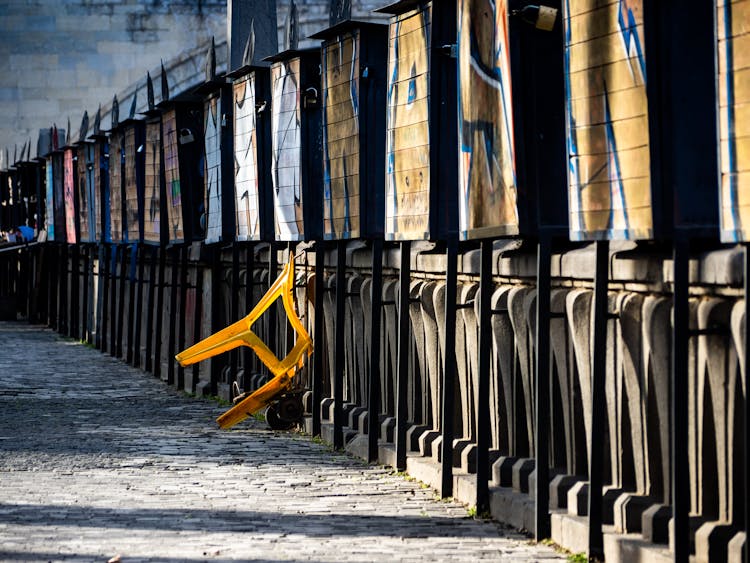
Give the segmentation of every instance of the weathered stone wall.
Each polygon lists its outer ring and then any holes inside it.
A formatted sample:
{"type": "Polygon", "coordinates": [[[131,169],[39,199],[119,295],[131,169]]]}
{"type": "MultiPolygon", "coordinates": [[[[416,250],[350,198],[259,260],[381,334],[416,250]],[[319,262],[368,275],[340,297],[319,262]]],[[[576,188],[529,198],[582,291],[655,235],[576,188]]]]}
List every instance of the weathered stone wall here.
{"type": "Polygon", "coordinates": [[[213,35],[222,40],[226,32],[226,0],[144,0],[123,2],[119,0],[5,0],[0,19],[0,146],[23,144],[31,137],[34,145],[39,128],[70,118],[76,130],[83,110],[111,100],[114,93],[143,78],[146,70],[158,65],[160,59],[169,60],[203,43],[213,35]]]}
{"type": "MultiPolygon", "coordinates": [[[[226,0],[50,0],[5,0],[0,8],[0,148],[9,147],[11,159],[15,143],[19,148],[30,139],[35,148],[38,130],[56,123],[62,128],[70,117],[73,132],[77,131],[84,108],[94,112],[100,103],[107,109],[114,93],[120,94],[121,108],[127,112],[134,85],[144,83],[146,71],[157,69],[161,60],[167,61],[173,93],[181,87],[194,84],[202,72],[204,46],[213,35],[217,39],[219,64],[226,60],[226,0]]],[[[304,38],[328,26],[328,0],[297,0],[300,26],[300,47],[314,46],[315,42],[304,38]]],[[[377,0],[354,0],[353,17],[366,20],[383,20],[382,16],[370,12],[385,3],[377,0]]],[[[281,0],[278,4],[279,47],[283,44],[284,26],[289,2],[281,0]]],[[[139,109],[145,102],[145,92],[140,95],[139,109]]]]}

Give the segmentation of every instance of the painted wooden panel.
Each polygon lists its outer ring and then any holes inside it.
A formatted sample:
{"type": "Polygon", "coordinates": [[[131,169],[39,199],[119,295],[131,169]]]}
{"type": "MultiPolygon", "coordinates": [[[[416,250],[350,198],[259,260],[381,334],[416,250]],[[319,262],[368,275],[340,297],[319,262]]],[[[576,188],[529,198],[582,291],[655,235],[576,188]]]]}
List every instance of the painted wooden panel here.
{"type": "Polygon", "coordinates": [[[459,129],[460,146],[459,155],[459,227],[462,238],[518,234],[519,226],[514,148],[508,17],[507,3],[503,0],[459,0],[458,9],[459,129]]]}
{"type": "Polygon", "coordinates": [[[169,241],[184,240],[184,232],[182,206],[182,199],[178,153],[178,134],[176,122],[176,112],[173,108],[164,113],[162,121],[162,133],[164,152],[164,162],[166,185],[169,241]]]}
{"type": "Polygon", "coordinates": [[[260,215],[258,157],[255,87],[255,75],[252,73],[233,84],[234,112],[234,146],[236,235],[237,241],[260,240],[260,215]]]}
{"type": "Polygon", "coordinates": [[[62,152],[55,152],[52,157],[53,163],[53,179],[54,201],[54,212],[55,240],[58,242],[66,242],[67,239],[66,230],[67,232],[65,210],[64,185],[64,157],[62,152]]]}
{"type": "Polygon", "coordinates": [[[124,176],[125,212],[126,218],[125,233],[126,241],[133,242],[141,241],[140,224],[140,217],[142,210],[141,194],[139,192],[138,180],[137,175],[136,150],[139,149],[136,137],[136,126],[131,126],[126,128],[124,135],[124,176]]]}
{"type": "Polygon", "coordinates": [[[122,133],[116,132],[110,136],[110,165],[109,169],[110,183],[110,231],[112,243],[119,243],[123,241],[123,192],[122,163],[124,146],[123,145],[124,139],[122,133]]]}
{"type": "Polygon", "coordinates": [[[718,104],[719,151],[720,165],[720,216],[721,238],[724,242],[750,241],[750,0],[725,0],[717,2],[717,22],[718,104]]]}
{"type": "Polygon", "coordinates": [[[64,150],[64,204],[66,239],[68,243],[77,243],[75,197],[77,179],[73,152],[72,148],[64,150]]]}
{"type": "Polygon", "coordinates": [[[386,239],[418,240],[428,238],[430,229],[430,166],[429,95],[431,3],[395,17],[389,25],[386,154],[386,239]]]}
{"type": "Polygon", "coordinates": [[[647,239],[653,237],[653,214],[651,204],[650,147],[646,85],[646,59],[643,23],[643,0],[566,0],[564,17],[567,117],[567,133],[570,218],[570,237],[574,240],[613,239],[647,239]]]}
{"type": "Polygon", "coordinates": [[[79,145],[78,151],[77,174],[76,183],[78,195],[79,209],[79,234],[81,242],[92,242],[92,231],[90,222],[92,218],[90,205],[91,201],[89,184],[88,179],[89,156],[88,152],[89,148],[87,145],[79,145]]]}
{"type": "Polygon", "coordinates": [[[146,122],[145,157],[145,186],[144,209],[144,242],[158,244],[161,240],[161,159],[161,122],[157,120],[146,122]]]}
{"type": "Polygon", "coordinates": [[[300,85],[300,60],[296,58],[288,61],[275,62],[271,68],[272,98],[272,172],[275,226],[276,239],[282,241],[295,241],[304,239],[303,211],[301,169],[301,130],[300,85]]]}
{"type": "Polygon", "coordinates": [[[324,237],[331,239],[359,238],[361,232],[360,219],[360,178],[359,97],[360,31],[354,30],[324,43],[322,51],[323,65],[323,100],[324,104],[323,123],[324,207],[324,237]]]}
{"type": "Polygon", "coordinates": [[[104,242],[111,242],[111,217],[110,198],[109,175],[109,164],[110,160],[109,151],[109,145],[105,140],[95,143],[94,156],[94,173],[96,190],[95,209],[97,220],[96,227],[100,234],[98,239],[104,242]]]}
{"type": "Polygon", "coordinates": [[[51,156],[46,158],[45,173],[46,211],[45,216],[46,222],[47,240],[52,241],[56,240],[55,239],[54,189],[53,166],[53,159],[51,156]]]}
{"type": "Polygon", "coordinates": [[[204,113],[204,149],[205,213],[204,217],[206,222],[206,243],[212,243],[222,241],[222,212],[221,189],[222,182],[221,173],[221,104],[220,97],[216,96],[209,99],[205,102],[204,113]]]}

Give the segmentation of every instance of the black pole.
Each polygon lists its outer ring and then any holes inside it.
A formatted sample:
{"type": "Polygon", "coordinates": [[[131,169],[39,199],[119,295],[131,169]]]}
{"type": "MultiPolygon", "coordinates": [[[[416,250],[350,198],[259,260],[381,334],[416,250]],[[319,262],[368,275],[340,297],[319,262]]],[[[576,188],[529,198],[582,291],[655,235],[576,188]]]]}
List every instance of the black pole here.
{"type": "Polygon", "coordinates": [[[80,326],[79,279],[80,269],[79,250],[78,245],[74,244],[68,247],[69,252],[70,296],[70,301],[68,305],[69,313],[68,328],[67,335],[76,339],[80,338],[79,330],[80,326]]]}
{"type": "Polygon", "coordinates": [[[137,274],[138,244],[129,244],[130,250],[130,260],[127,273],[128,287],[128,315],[127,338],[127,346],[125,350],[126,363],[134,364],[134,358],[135,354],[134,345],[134,338],[136,325],[135,320],[136,313],[135,308],[135,304],[137,293],[136,289],[137,285],[137,274]]]}
{"type": "MultiPolygon", "coordinates": [[[[245,289],[246,295],[246,304],[247,312],[251,311],[255,304],[253,301],[253,292],[255,284],[254,280],[255,258],[255,242],[248,245],[246,252],[246,285],[245,289]]],[[[251,370],[254,359],[254,352],[248,347],[244,347],[244,366],[243,370],[246,381],[250,382],[251,370]]],[[[240,382],[240,386],[244,386],[244,382],[240,382]]]]}
{"type": "Polygon", "coordinates": [[[346,292],[346,240],[338,241],[337,248],[336,289],[336,308],[335,331],[335,366],[333,372],[334,415],[333,420],[334,427],[333,444],[335,449],[342,449],[344,445],[343,440],[343,387],[345,371],[345,318],[346,292]]]}
{"type": "MultiPolygon", "coordinates": [[[[233,242],[231,246],[232,256],[231,287],[230,296],[231,294],[230,305],[231,309],[230,316],[230,324],[239,320],[240,275],[240,252],[239,243],[233,242]]],[[[239,349],[234,349],[230,355],[230,368],[231,372],[227,383],[231,386],[232,382],[237,380],[237,375],[239,364],[239,349]]]]}
{"type": "Polygon", "coordinates": [[[166,267],[166,250],[163,246],[158,249],[158,278],[156,288],[156,316],[154,324],[154,328],[153,349],[152,353],[153,359],[153,376],[161,378],[161,355],[163,328],[163,317],[166,267]]]}
{"type": "Polygon", "coordinates": [[[81,249],[83,263],[82,270],[82,295],[81,318],[82,332],[80,336],[81,340],[91,343],[91,325],[89,317],[89,285],[90,267],[89,248],[84,246],[81,249]]]}
{"type": "Polygon", "coordinates": [[[123,329],[128,330],[123,325],[125,307],[125,288],[129,270],[127,258],[128,258],[127,245],[120,245],[121,254],[118,299],[118,308],[117,337],[115,342],[116,348],[116,356],[122,358],[123,356],[123,329]]]}
{"type": "Polygon", "coordinates": [[[748,357],[750,353],[750,329],[747,324],[750,323],[750,245],[745,245],[745,261],[744,284],[745,310],[745,335],[744,339],[745,361],[745,401],[744,410],[745,416],[744,421],[745,425],[744,466],[745,528],[744,561],[750,562],[750,515],[750,416],[748,398],[749,380],[748,371],[748,357]]]}
{"type": "Polygon", "coordinates": [[[441,462],[441,484],[440,493],[443,498],[453,496],[453,457],[455,393],[456,362],[455,351],[457,276],[458,242],[455,236],[451,236],[447,241],[445,303],[445,326],[444,333],[445,337],[443,363],[442,408],[441,421],[442,425],[441,462]]]}
{"type": "Polygon", "coordinates": [[[110,247],[110,262],[108,265],[110,284],[109,314],[110,334],[108,351],[111,356],[117,357],[117,327],[120,320],[117,315],[118,307],[118,291],[117,276],[118,254],[120,251],[119,245],[113,244],[110,247]]]}
{"type": "Polygon", "coordinates": [[[491,431],[489,398],[490,392],[490,375],[492,338],[491,315],[491,301],[493,289],[492,268],[493,240],[484,238],[481,243],[480,269],[479,334],[478,367],[478,396],[476,418],[476,510],[478,514],[489,512],[489,448],[491,431]]]}
{"type": "Polygon", "coordinates": [[[535,450],[536,487],[535,494],[535,540],[540,541],[551,536],[551,528],[549,509],[549,450],[551,357],[550,348],[550,304],[551,282],[551,242],[549,234],[541,231],[538,246],[536,317],[536,373],[535,450]]]}
{"type": "MultiPolygon", "coordinates": [[[[170,354],[170,362],[176,363],[174,356],[177,352],[183,350],[186,346],[187,324],[186,311],[188,284],[188,259],[189,245],[187,243],[180,248],[179,261],[179,284],[180,292],[179,296],[180,304],[180,313],[177,348],[174,352],[170,354]]],[[[177,367],[177,385],[180,390],[185,390],[185,368],[179,365],[177,367]]],[[[190,389],[192,392],[192,386],[194,382],[191,381],[191,385],[190,389]]],[[[193,373],[192,366],[189,373],[193,373]]]]}
{"type": "Polygon", "coordinates": [[[368,462],[376,462],[379,457],[378,445],[380,404],[380,379],[381,375],[380,362],[382,300],[382,267],[383,239],[375,238],[372,245],[372,273],[371,296],[371,317],[370,352],[368,402],[368,462]]]}
{"type": "MultiPolygon", "coordinates": [[[[149,254],[149,274],[148,279],[147,302],[146,333],[143,337],[146,339],[145,346],[145,363],[144,368],[147,372],[154,373],[153,351],[155,331],[155,309],[156,289],[157,283],[156,279],[157,265],[157,247],[151,247],[149,254]]],[[[160,307],[156,310],[161,311],[160,307]]]]}
{"type": "MultiPolygon", "coordinates": [[[[133,246],[137,268],[136,290],[135,307],[135,317],[133,329],[132,348],[132,365],[135,367],[141,367],[141,355],[140,351],[141,343],[141,339],[148,336],[142,335],[142,326],[144,303],[144,281],[146,252],[144,252],[145,248],[139,250],[140,245],[138,244],[133,246]]],[[[131,289],[131,297],[134,292],[131,289]]]]}
{"type": "Polygon", "coordinates": [[[314,288],[315,302],[315,311],[313,333],[314,347],[312,389],[312,436],[321,436],[321,405],[323,389],[324,371],[325,338],[324,333],[325,265],[325,244],[322,240],[315,243],[315,284],[314,288]]]}
{"type": "Polygon", "coordinates": [[[58,264],[59,272],[58,295],[57,298],[58,312],[57,317],[58,318],[57,327],[58,332],[62,334],[67,334],[67,308],[68,300],[67,295],[68,281],[68,261],[67,244],[62,244],[59,248],[59,260],[58,264]]]}
{"type": "MultiPolygon", "coordinates": [[[[268,327],[267,344],[270,350],[278,356],[279,354],[277,346],[277,319],[278,311],[276,301],[268,307],[268,327]]],[[[268,289],[272,285],[275,280],[278,273],[278,257],[276,247],[272,241],[269,245],[268,268],[268,289]]]]}
{"type": "Polygon", "coordinates": [[[672,463],[672,498],[674,537],[674,562],[679,563],[688,563],[690,554],[689,527],[690,493],[688,465],[688,366],[689,320],[689,244],[686,238],[678,235],[674,242],[673,266],[674,270],[673,311],[673,323],[672,400],[672,437],[671,441],[672,463]]]}
{"type": "Polygon", "coordinates": [[[99,262],[98,266],[99,282],[101,289],[98,293],[101,297],[101,302],[97,302],[97,310],[98,314],[97,325],[97,346],[101,352],[105,352],[107,343],[108,315],[108,310],[107,305],[109,297],[109,286],[108,273],[109,257],[107,245],[100,243],[98,247],[98,252],[99,262]]]}
{"type": "Polygon", "coordinates": [[[170,268],[170,302],[169,331],[167,357],[167,382],[171,385],[176,385],[177,381],[177,376],[176,363],[174,360],[178,340],[177,311],[179,284],[179,266],[180,248],[173,248],[171,253],[170,268]]]}
{"type": "Polygon", "coordinates": [[[411,273],[410,269],[411,241],[402,241],[401,246],[400,268],[399,279],[398,344],[397,389],[395,447],[396,445],[396,469],[402,471],[406,469],[407,445],[406,437],[407,427],[408,406],[407,402],[409,370],[410,324],[409,310],[410,302],[410,291],[411,273]]]}
{"type": "Polygon", "coordinates": [[[589,557],[603,559],[602,507],[603,465],[606,411],[606,395],[605,391],[606,373],[608,269],[609,247],[609,240],[596,241],[596,261],[594,282],[593,313],[593,336],[591,391],[592,400],[591,409],[592,422],[591,427],[591,439],[589,467],[589,504],[588,508],[589,526],[588,535],[589,557]]]}

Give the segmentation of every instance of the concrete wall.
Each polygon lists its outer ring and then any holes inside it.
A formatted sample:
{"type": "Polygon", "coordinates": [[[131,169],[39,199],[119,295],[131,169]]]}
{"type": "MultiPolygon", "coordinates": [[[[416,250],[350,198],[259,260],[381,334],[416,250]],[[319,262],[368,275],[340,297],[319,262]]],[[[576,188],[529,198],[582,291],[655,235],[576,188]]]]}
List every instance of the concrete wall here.
{"type": "MultiPolygon", "coordinates": [[[[55,123],[63,128],[69,116],[73,132],[77,131],[84,108],[92,114],[100,103],[107,109],[114,94],[120,92],[121,112],[127,112],[134,85],[144,85],[146,71],[157,69],[162,59],[175,69],[179,67],[177,79],[186,86],[202,73],[203,46],[213,35],[220,45],[226,38],[227,0],[0,0],[0,146],[0,151],[8,147],[12,159],[14,145],[20,147],[30,139],[34,148],[39,129],[55,123]]],[[[312,46],[315,42],[303,39],[328,25],[328,0],[297,0],[299,14],[301,47],[312,46]]],[[[370,11],[386,3],[381,0],[354,0],[353,15],[359,19],[384,19],[370,11]]],[[[283,29],[289,3],[280,0],[278,10],[279,45],[283,45],[283,29]]],[[[220,65],[226,60],[225,47],[220,46],[218,55],[220,65]]],[[[145,91],[138,96],[145,104],[145,91]]]]}
{"type": "Polygon", "coordinates": [[[114,93],[143,78],[146,70],[158,65],[160,59],[169,60],[205,41],[213,35],[221,39],[225,36],[226,0],[1,0],[0,6],[0,146],[22,144],[31,137],[35,146],[38,128],[50,126],[53,121],[63,126],[69,115],[75,131],[80,122],[83,110],[111,100],[114,93]]]}

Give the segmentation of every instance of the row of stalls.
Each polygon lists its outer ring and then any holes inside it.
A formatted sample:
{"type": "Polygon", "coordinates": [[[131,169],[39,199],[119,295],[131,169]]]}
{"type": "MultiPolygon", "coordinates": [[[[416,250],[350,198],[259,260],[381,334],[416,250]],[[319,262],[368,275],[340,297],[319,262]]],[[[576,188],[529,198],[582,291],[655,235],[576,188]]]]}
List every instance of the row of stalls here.
{"type": "MultiPolygon", "coordinates": [[[[26,274],[29,293],[25,313],[132,362],[189,391],[226,395],[235,381],[246,390],[264,380],[258,361],[238,351],[187,370],[175,364],[173,354],[242,316],[276,277],[279,261],[298,260],[298,306],[317,350],[301,376],[310,432],[399,469],[416,468],[415,458],[433,460],[435,484],[445,497],[461,492],[482,512],[528,514],[521,527],[600,557],[613,548],[605,526],[646,539],[639,548],[684,562],[692,552],[701,561],[747,556],[747,400],[744,361],[747,330],[720,341],[741,369],[711,378],[696,366],[696,346],[714,334],[715,321],[696,322],[696,289],[735,297],[736,319],[746,319],[741,287],[712,289],[702,279],[732,279],[737,264],[713,260],[710,274],[689,265],[748,240],[747,137],[747,41],[750,18],[747,1],[685,1],[678,6],[654,0],[562,0],[539,7],[517,2],[403,0],[383,8],[389,25],[352,21],[345,10],[332,9],[331,26],[314,36],[321,48],[297,50],[292,17],[285,50],[259,62],[249,41],[241,66],[217,73],[213,49],[208,52],[204,82],[173,96],[162,68],[160,103],[147,77],[148,111],[121,120],[115,99],[108,132],[85,116],[76,139],[55,128],[42,134],[35,159],[28,145],[2,175],[2,230],[24,223],[37,227],[42,241],[26,274]],[[660,349],[630,353],[619,294],[666,302],[660,349]]],[[[281,357],[293,342],[280,309],[263,321],[258,333],[281,357]]]]}

